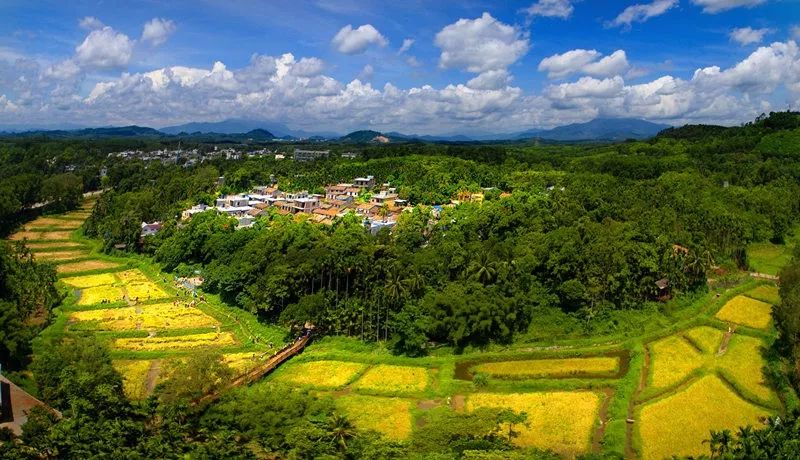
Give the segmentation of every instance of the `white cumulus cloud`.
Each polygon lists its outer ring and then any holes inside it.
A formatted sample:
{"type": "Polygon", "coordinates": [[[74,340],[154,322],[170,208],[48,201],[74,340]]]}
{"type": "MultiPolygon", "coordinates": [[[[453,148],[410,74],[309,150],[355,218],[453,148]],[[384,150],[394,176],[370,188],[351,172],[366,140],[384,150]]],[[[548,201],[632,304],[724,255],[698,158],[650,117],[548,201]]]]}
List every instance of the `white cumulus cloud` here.
{"type": "Polygon", "coordinates": [[[173,34],[176,29],[176,24],[171,20],[160,18],[154,18],[144,24],[141,38],[142,42],[149,43],[154,46],[158,46],[166,42],[169,37],[173,34]]]}
{"type": "Polygon", "coordinates": [[[332,44],[338,51],[347,54],[357,54],[362,53],[371,45],[386,46],[388,41],[375,27],[370,24],[362,25],[355,29],[349,24],[338,31],[332,40],[332,44]]]}
{"type": "Polygon", "coordinates": [[[79,26],[84,29],[89,30],[94,30],[104,28],[104,23],[97,18],[92,16],[87,16],[79,20],[79,26]]]}
{"type": "Polygon", "coordinates": [[[750,27],[746,27],[742,28],[735,28],[729,33],[730,39],[742,45],[748,45],[762,42],[766,35],[772,32],[772,30],[767,28],[754,29],[750,27]]]}
{"type": "Polygon", "coordinates": [[[601,58],[602,54],[595,50],[576,49],[561,54],[557,54],[543,59],[538,66],[538,71],[547,72],[549,78],[562,78],[577,73],[581,73],[595,76],[606,77],[619,75],[630,69],[625,50],[618,50],[608,56],[601,58]]]}
{"type": "Polygon", "coordinates": [[[78,64],[82,66],[97,68],[114,68],[125,67],[131,59],[134,44],[127,35],[117,32],[110,27],[106,26],[101,29],[93,30],[75,50],[75,59],[78,64]]]}
{"type": "Polygon", "coordinates": [[[574,7],[572,4],[572,0],[539,0],[530,6],[525,10],[529,16],[555,17],[565,19],[569,18],[574,11],[574,7]]]}
{"type": "Polygon", "coordinates": [[[635,4],[626,8],[613,20],[606,24],[607,26],[614,27],[622,26],[629,27],[635,22],[644,22],[654,17],[662,15],[672,8],[678,5],[678,0],[654,0],[653,2],[644,4],[635,4]]]}
{"type": "Polygon", "coordinates": [[[743,7],[751,8],[757,6],[766,2],[766,0],[692,0],[692,3],[703,8],[703,12],[707,13],[714,14],[736,8],[743,7]]]}
{"type": "Polygon", "coordinates": [[[443,28],[435,37],[435,43],[441,50],[439,65],[443,68],[457,68],[476,73],[488,71],[505,69],[526,54],[529,48],[529,40],[523,33],[516,28],[501,22],[485,12],[481,17],[473,20],[467,19],[460,19],[456,22],[443,28]]]}
{"type": "Polygon", "coordinates": [[[407,52],[411,47],[414,43],[415,41],[414,39],[406,38],[405,40],[404,38],[402,45],[398,51],[398,54],[401,54],[407,52]]]}

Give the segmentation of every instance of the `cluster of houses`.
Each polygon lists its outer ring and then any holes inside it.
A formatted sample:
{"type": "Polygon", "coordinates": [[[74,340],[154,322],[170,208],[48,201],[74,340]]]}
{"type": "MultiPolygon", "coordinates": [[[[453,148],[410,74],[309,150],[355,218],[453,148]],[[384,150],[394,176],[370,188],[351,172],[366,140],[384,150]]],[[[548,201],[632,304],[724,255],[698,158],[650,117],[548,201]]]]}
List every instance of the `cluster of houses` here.
{"type": "Polygon", "coordinates": [[[341,183],[325,187],[325,194],[310,194],[306,191],[292,192],[283,192],[275,185],[257,187],[245,194],[222,196],[216,199],[214,206],[199,204],[183,211],[181,216],[183,220],[191,219],[195,214],[211,210],[228,215],[238,220],[238,228],[251,227],[256,219],[273,209],[280,214],[290,215],[308,215],[316,222],[323,224],[331,224],[336,218],[350,213],[362,217],[365,225],[374,233],[382,228],[394,226],[400,213],[411,209],[407,201],[399,198],[395,189],[388,184],[377,185],[373,176],[355,178],[351,183],[341,183]]]}
{"type": "Polygon", "coordinates": [[[220,148],[216,146],[211,150],[185,149],[164,149],[151,151],[133,150],[128,150],[109,153],[109,158],[132,159],[137,159],[145,161],[158,161],[164,164],[178,164],[179,162],[185,167],[189,167],[212,159],[223,158],[230,160],[238,160],[244,158],[271,157],[274,156],[275,159],[281,159],[285,158],[284,152],[278,149],[272,149],[264,148],[253,150],[239,150],[230,147],[226,148],[220,148]]]}

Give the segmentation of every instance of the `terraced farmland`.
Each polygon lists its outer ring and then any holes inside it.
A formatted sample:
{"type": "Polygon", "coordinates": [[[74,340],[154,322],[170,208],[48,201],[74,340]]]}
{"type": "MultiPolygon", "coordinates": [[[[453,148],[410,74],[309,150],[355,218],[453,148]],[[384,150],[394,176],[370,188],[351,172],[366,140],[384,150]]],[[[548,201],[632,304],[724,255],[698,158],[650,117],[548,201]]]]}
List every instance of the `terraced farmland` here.
{"type": "Polygon", "coordinates": [[[82,237],[80,228],[93,203],[87,202],[82,209],[62,215],[41,217],[30,222],[9,238],[15,241],[25,240],[37,259],[55,264],[64,289],[68,294],[57,319],[48,330],[49,334],[66,335],[90,332],[110,345],[115,367],[123,375],[125,392],[130,398],[139,399],[148,395],[159,381],[167,377],[161,373],[172,360],[180,360],[197,350],[219,350],[224,353],[223,360],[238,372],[245,372],[270,357],[272,348],[280,348],[284,334],[282,330],[259,324],[251,315],[225,305],[212,295],[194,296],[147,262],[102,254],[96,250],[97,243],[82,237]]]}

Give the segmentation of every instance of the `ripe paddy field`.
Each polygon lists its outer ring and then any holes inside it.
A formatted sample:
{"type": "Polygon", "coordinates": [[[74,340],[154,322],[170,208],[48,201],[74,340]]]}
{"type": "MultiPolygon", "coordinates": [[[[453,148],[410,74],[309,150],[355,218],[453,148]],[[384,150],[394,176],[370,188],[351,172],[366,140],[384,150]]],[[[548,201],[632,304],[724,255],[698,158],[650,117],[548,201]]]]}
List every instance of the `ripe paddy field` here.
{"type": "MultiPolygon", "coordinates": [[[[351,338],[327,337],[318,340],[255,386],[288,385],[331,398],[359,429],[376,431],[390,440],[407,441],[426,421],[433,408],[465,413],[482,407],[507,408],[528,414],[528,426],[517,427],[517,445],[552,450],[568,458],[588,453],[615,453],[629,458],[656,459],[678,455],[709,454],[706,440],[711,430],[732,429],[748,424],[759,426],[765,417],[778,415],[797,405],[797,395],[770,387],[763,373],[765,351],[776,335],[769,311],[779,299],[773,282],[741,276],[736,282],[711,286],[706,294],[696,296],[665,319],[635,334],[609,335],[590,339],[572,337],[524,342],[455,354],[450,348],[435,349],[425,358],[394,356],[384,344],[365,344],[351,338]]],[[[114,257],[100,254],[97,242],[84,238],[75,223],[86,217],[91,202],[85,208],[62,216],[48,216],[29,223],[10,239],[28,241],[37,258],[57,265],[61,286],[69,295],[57,312],[56,320],[42,335],[56,338],[90,332],[109,344],[116,367],[124,377],[126,394],[135,399],[145,398],[159,381],[169,377],[170,363],[203,349],[218,350],[231,367],[242,373],[266,359],[283,343],[286,330],[259,323],[252,315],[224,304],[216,297],[201,291],[194,297],[144,256],[114,257]]],[[[759,248],[758,263],[779,267],[783,260],[770,261],[764,248],[759,248]]]]}

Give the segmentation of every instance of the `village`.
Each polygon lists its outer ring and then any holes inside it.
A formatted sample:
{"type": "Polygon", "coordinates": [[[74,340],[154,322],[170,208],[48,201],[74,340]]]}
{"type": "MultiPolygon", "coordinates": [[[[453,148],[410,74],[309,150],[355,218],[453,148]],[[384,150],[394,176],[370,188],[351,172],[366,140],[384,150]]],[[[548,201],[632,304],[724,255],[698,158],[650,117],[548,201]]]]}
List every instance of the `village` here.
{"type": "MultiPolygon", "coordinates": [[[[185,221],[202,212],[213,210],[237,219],[238,223],[237,228],[246,228],[252,226],[257,218],[267,214],[271,208],[281,215],[306,215],[319,224],[332,224],[335,219],[349,213],[362,217],[365,225],[374,235],[382,228],[390,228],[395,225],[400,214],[414,209],[406,200],[400,199],[395,188],[388,183],[377,185],[374,176],[356,177],[351,183],[342,183],[325,186],[325,194],[310,194],[306,191],[288,192],[281,191],[276,184],[255,187],[248,194],[224,195],[216,199],[214,206],[198,204],[182,212],[181,219],[185,221]]],[[[143,223],[143,237],[158,230],[151,224],[143,223]]],[[[440,207],[434,211],[439,214],[440,207]]]]}

